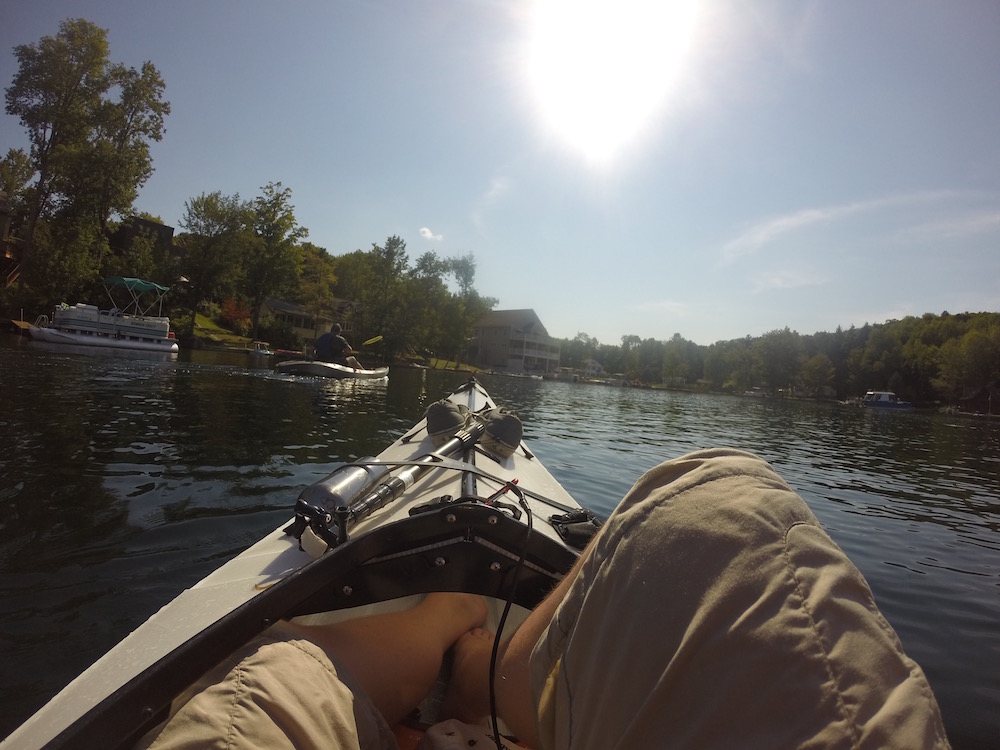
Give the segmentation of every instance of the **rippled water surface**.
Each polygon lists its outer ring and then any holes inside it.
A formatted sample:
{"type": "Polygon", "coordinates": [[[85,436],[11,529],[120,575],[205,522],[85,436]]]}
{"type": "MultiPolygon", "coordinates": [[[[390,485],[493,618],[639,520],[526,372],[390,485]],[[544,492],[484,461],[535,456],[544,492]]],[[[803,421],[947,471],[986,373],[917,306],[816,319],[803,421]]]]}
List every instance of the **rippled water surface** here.
{"type": "MultiPolygon", "coordinates": [[[[299,490],[343,461],[378,452],[421,416],[426,405],[449,392],[465,378],[457,374],[394,368],[387,383],[343,383],[285,377],[246,355],[183,352],[176,360],[93,356],[9,338],[0,340],[0,686],[0,737],[6,734],[57,690],[173,596],[286,520],[299,490]]],[[[869,580],[880,606],[932,683],[955,748],[995,747],[1000,733],[1000,423],[923,414],[880,414],[839,406],[483,377],[495,398],[521,414],[530,447],[578,501],[605,516],[641,473],[661,461],[701,447],[728,445],[752,451],[769,460],[804,499],[869,580]]]]}

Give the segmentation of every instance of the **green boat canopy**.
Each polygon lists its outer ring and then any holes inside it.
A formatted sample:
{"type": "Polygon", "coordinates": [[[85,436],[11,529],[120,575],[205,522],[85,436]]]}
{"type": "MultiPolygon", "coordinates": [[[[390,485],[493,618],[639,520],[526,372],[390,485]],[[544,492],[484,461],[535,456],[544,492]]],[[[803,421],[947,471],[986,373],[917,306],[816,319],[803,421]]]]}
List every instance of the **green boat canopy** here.
{"type": "Polygon", "coordinates": [[[156,291],[163,293],[169,291],[169,288],[155,283],[136,278],[130,277],[113,276],[105,279],[103,284],[109,289],[116,287],[125,287],[132,291],[140,294],[146,292],[156,291]]]}

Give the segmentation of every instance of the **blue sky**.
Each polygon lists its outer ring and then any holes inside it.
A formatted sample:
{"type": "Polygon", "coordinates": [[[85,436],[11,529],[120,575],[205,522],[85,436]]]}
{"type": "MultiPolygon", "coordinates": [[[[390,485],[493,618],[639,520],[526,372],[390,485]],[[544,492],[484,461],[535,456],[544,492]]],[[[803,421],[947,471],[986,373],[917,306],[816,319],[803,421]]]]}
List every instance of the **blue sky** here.
{"type": "MultiPolygon", "coordinates": [[[[552,336],[571,338],[581,332],[615,345],[626,335],[665,340],[677,333],[702,345],[787,327],[804,334],[932,312],[1000,311],[1000,5],[992,0],[788,0],[653,2],[646,0],[314,0],[309,2],[73,0],[10,0],[0,25],[0,80],[6,89],[15,71],[14,46],[57,33],[60,20],[81,16],[108,30],[112,60],[136,67],[150,59],[164,77],[171,108],[164,140],[153,146],[155,172],[136,205],[176,227],[190,198],[215,189],[251,200],[271,180],[292,188],[296,215],[312,241],[337,256],[400,235],[412,261],[429,249],[444,257],[475,255],[479,293],[497,298],[501,309],[534,308],[552,336]]],[[[1,115],[0,150],[28,145],[18,120],[1,115]]]]}

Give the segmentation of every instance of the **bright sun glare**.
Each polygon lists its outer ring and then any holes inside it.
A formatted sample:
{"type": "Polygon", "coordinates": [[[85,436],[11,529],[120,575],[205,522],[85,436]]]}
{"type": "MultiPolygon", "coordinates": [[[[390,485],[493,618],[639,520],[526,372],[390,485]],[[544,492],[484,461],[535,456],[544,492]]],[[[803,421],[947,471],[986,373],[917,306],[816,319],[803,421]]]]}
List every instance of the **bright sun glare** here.
{"type": "Polygon", "coordinates": [[[697,13],[698,0],[536,0],[528,54],[529,78],[548,124],[570,144],[594,162],[607,159],[639,132],[665,100],[678,73],[691,40],[697,13]]]}

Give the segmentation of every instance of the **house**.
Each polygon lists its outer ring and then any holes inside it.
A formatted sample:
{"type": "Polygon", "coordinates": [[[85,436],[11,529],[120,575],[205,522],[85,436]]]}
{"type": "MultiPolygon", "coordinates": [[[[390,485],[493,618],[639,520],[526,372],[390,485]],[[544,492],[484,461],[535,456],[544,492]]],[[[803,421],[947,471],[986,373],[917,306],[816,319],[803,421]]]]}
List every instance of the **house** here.
{"type": "Polygon", "coordinates": [[[169,257],[175,253],[173,237],[174,233],[174,228],[161,223],[136,216],[126,218],[109,239],[109,247],[119,253],[123,253],[132,248],[133,242],[137,239],[152,239],[155,255],[161,257],[169,257]]]}
{"type": "Polygon", "coordinates": [[[342,324],[345,335],[349,335],[352,328],[347,316],[353,309],[354,304],[346,300],[335,300],[335,308],[336,318],[326,315],[313,315],[304,307],[298,304],[272,298],[267,298],[264,303],[262,312],[272,317],[280,323],[285,323],[290,326],[295,334],[305,343],[310,343],[324,333],[328,331],[334,322],[338,322],[342,324]]]}
{"type": "Polygon", "coordinates": [[[475,324],[473,337],[469,345],[469,362],[479,367],[500,369],[512,373],[542,374],[556,370],[559,366],[560,346],[558,341],[550,336],[534,311],[530,309],[515,310],[495,310],[488,313],[475,324]]]}

